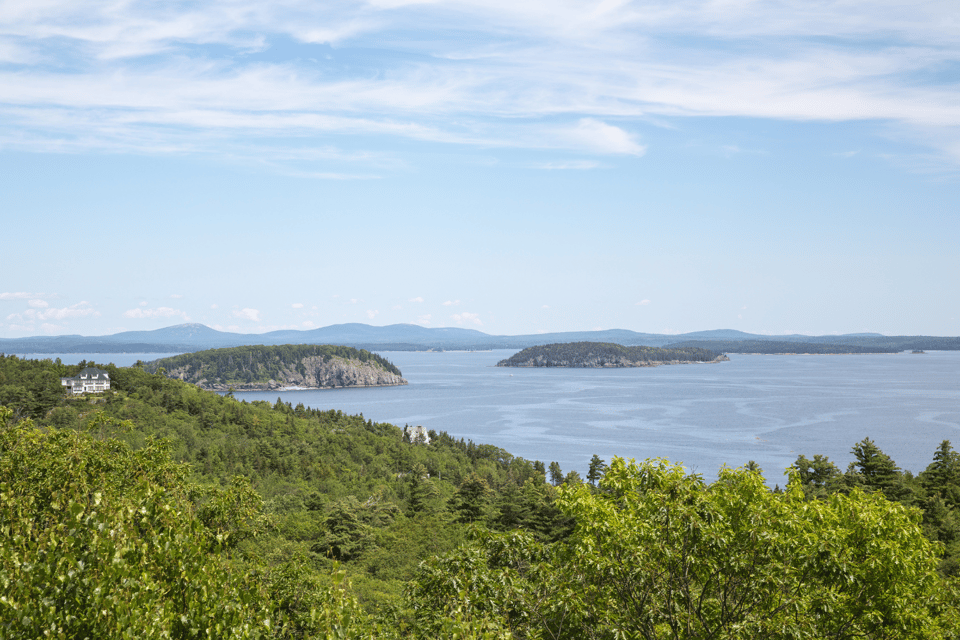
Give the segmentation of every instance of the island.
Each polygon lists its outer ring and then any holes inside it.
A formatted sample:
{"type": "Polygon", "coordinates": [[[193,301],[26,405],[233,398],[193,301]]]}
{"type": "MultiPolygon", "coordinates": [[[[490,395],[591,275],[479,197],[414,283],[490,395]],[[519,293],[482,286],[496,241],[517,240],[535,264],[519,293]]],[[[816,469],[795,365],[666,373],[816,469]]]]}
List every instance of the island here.
{"type": "Polygon", "coordinates": [[[394,386],[408,384],[398,368],[384,358],[366,350],[334,345],[280,345],[272,346],[257,345],[206,350],[140,363],[150,373],[162,372],[168,377],[182,380],[207,390],[226,391],[280,390],[394,386]]]}
{"type": "Polygon", "coordinates": [[[625,346],[613,343],[593,342],[576,342],[549,344],[527,348],[508,358],[497,363],[497,367],[545,367],[600,368],[649,367],[669,364],[710,363],[730,360],[727,356],[710,350],[696,347],[672,348],[660,348],[645,346],[625,346]]]}

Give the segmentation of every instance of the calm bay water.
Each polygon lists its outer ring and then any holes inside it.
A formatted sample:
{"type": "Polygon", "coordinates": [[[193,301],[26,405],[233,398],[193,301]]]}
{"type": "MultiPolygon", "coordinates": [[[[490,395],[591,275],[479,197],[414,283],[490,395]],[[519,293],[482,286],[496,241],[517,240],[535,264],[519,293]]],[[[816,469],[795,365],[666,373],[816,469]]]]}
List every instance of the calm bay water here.
{"type": "Polygon", "coordinates": [[[733,354],[730,362],[631,369],[495,369],[495,363],[516,351],[488,352],[391,352],[382,354],[399,367],[411,384],[401,387],[338,390],[236,393],[237,398],[287,401],[321,409],[339,409],[381,422],[417,425],[499,447],[530,460],[558,461],[565,472],[575,468],[584,476],[590,456],[665,457],[711,479],[722,465],[739,466],[752,459],[760,464],[770,484],[783,483],[782,471],[800,455],[826,454],[843,470],[851,459],[850,447],[869,436],[903,468],[918,473],[928,465],[939,442],[948,439],[960,448],[960,352],[945,352],[827,356],[750,356],[733,354]]]}
{"type": "MultiPolygon", "coordinates": [[[[632,369],[510,369],[493,367],[514,350],[491,352],[384,352],[410,382],[409,386],[339,390],[236,393],[237,398],[275,402],[278,396],[294,404],[361,414],[374,421],[423,426],[480,443],[493,444],[528,459],[559,462],[565,472],[575,468],[584,476],[590,456],[665,457],[712,479],[721,465],[739,466],[752,459],[760,464],[770,485],[783,482],[782,471],[802,453],[810,458],[817,453],[829,456],[843,470],[851,459],[851,446],[869,436],[903,468],[917,473],[927,467],[938,444],[948,438],[960,449],[960,352],[945,352],[828,356],[731,356],[731,362],[632,369]]],[[[167,354],[55,354],[68,363],[86,360],[128,366],[138,359],[151,360],[167,354]]]]}

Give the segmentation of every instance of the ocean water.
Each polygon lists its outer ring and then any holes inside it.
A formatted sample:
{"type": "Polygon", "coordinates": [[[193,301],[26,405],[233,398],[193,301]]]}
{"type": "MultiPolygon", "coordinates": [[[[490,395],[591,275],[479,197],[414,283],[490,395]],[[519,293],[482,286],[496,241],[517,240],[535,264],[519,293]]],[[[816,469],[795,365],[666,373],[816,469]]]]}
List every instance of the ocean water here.
{"type": "Polygon", "coordinates": [[[823,356],[731,355],[729,362],[628,369],[530,369],[496,368],[495,364],[515,350],[484,352],[386,352],[381,354],[399,367],[410,384],[402,387],[236,393],[237,398],[275,402],[277,398],[321,409],[338,409],[376,421],[423,426],[480,443],[493,444],[526,459],[559,462],[564,472],[575,469],[584,476],[592,454],[640,459],[662,457],[681,464],[711,480],[722,465],[739,466],[753,460],[760,465],[769,484],[785,483],[783,472],[799,455],[825,454],[843,470],[852,459],[851,446],[868,436],[904,469],[917,473],[927,467],[938,444],[946,438],[960,448],[960,352],[943,352],[823,356]]]}

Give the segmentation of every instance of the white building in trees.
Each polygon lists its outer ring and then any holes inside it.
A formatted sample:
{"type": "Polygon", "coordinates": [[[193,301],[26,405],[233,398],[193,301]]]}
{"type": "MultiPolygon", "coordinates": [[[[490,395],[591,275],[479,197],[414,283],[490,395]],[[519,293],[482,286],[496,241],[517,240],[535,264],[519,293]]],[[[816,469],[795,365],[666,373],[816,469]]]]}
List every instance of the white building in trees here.
{"type": "Polygon", "coordinates": [[[100,393],[110,389],[110,380],[107,372],[94,367],[86,367],[78,373],[76,377],[61,378],[61,385],[66,387],[69,393],[76,395],[84,393],[100,393]]]}

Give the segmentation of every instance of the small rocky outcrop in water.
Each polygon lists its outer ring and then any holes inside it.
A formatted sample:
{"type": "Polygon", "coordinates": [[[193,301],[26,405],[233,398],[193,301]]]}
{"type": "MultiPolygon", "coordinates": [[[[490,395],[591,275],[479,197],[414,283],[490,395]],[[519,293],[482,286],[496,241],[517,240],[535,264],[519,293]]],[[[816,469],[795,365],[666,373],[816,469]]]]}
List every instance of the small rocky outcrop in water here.
{"type": "Polygon", "coordinates": [[[545,345],[527,348],[509,358],[498,362],[497,367],[547,367],[602,368],[645,367],[674,364],[718,362],[729,360],[726,356],[707,349],[697,348],[682,348],[676,349],[641,346],[629,347],[613,343],[577,342],[545,345]]]}
{"type": "Polygon", "coordinates": [[[364,350],[328,345],[281,345],[277,346],[259,346],[209,350],[162,359],[148,363],[144,368],[154,372],[163,367],[166,376],[183,380],[203,388],[216,391],[277,390],[293,388],[310,389],[327,389],[353,387],[395,386],[408,384],[396,367],[380,356],[364,350]]]}

